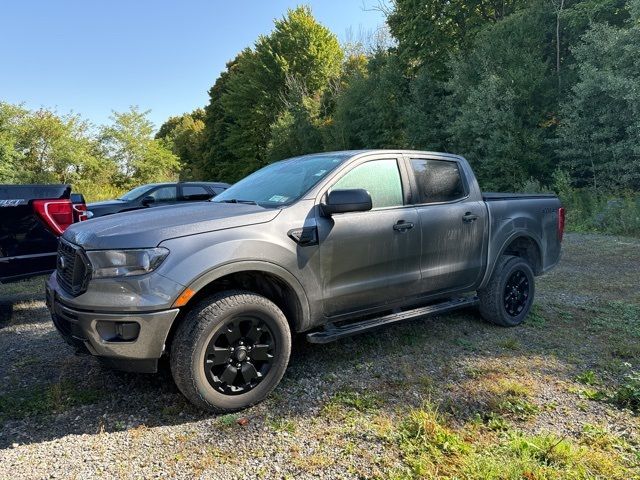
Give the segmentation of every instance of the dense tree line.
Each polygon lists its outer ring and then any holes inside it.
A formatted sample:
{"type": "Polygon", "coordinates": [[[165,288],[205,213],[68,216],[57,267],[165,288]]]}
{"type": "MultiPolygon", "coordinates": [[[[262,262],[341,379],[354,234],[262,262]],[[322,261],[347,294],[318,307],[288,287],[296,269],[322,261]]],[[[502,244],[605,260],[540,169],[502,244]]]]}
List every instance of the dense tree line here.
{"type": "Polygon", "coordinates": [[[640,0],[394,0],[386,13],[393,44],[339,45],[335,35],[316,22],[308,7],[299,7],[275,22],[274,30],[230,61],[209,92],[210,102],[204,109],[169,120],[159,132],[185,164],[182,176],[234,181],[265,164],[289,156],[321,150],[397,147],[448,151],[465,155],[473,164],[485,189],[514,189],[533,179],[543,185],[553,185],[561,177],[574,187],[593,187],[610,191],[637,190],[640,186],[640,116],[639,112],[640,66],[636,59],[640,46],[640,0]]]}
{"type": "Polygon", "coordinates": [[[173,178],[235,181],[266,164],[287,157],[315,151],[370,148],[410,148],[460,153],[471,161],[484,190],[556,190],[570,207],[569,218],[573,226],[640,234],[640,61],[640,0],[392,0],[385,12],[389,34],[341,45],[334,34],[315,20],[309,7],[297,7],[275,22],[274,29],[232,59],[210,89],[207,106],[167,120],[156,133],[145,112],[134,109],[113,115],[111,125],[93,127],[76,115],[60,115],[45,109],[34,111],[0,102],[0,182],[69,182],[92,198],[107,197],[136,184],[173,178]],[[619,226],[604,225],[612,218],[622,218],[619,226]]]}
{"type": "Polygon", "coordinates": [[[172,144],[153,138],[154,126],[147,117],[147,113],[134,108],[122,113],[114,112],[111,124],[94,127],[77,115],[61,115],[46,109],[30,111],[20,106],[0,102],[0,183],[68,183],[91,199],[114,196],[133,186],[159,180],[177,179],[181,167],[179,157],[171,151],[172,144]]]}

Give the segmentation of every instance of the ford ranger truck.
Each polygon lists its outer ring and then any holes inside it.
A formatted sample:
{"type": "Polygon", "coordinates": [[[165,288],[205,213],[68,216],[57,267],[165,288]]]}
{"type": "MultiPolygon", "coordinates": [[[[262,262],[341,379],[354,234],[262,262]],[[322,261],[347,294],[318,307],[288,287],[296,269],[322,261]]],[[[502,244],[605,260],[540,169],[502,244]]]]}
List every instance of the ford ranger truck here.
{"type": "Polygon", "coordinates": [[[57,271],[48,279],[46,296],[53,320],[62,337],[79,351],[92,354],[113,367],[136,372],[156,372],[159,358],[167,354],[174,380],[182,393],[197,406],[215,412],[239,410],[262,400],[279,384],[289,361],[292,335],[304,332],[309,343],[324,343],[405,320],[477,305],[482,318],[502,326],[513,327],[524,321],[534,301],[535,279],[559,262],[565,212],[555,195],[483,194],[466,159],[455,155],[415,151],[375,150],[323,153],[297,157],[270,164],[237,183],[210,201],[113,215],[70,226],[60,240],[57,271]]]}

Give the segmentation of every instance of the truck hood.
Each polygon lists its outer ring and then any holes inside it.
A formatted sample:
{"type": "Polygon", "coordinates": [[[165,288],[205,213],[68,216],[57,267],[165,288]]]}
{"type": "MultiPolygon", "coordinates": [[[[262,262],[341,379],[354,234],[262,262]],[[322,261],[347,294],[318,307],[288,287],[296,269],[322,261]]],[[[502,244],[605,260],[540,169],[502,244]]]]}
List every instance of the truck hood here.
{"type": "Polygon", "coordinates": [[[63,238],[88,250],[103,249],[118,249],[155,247],[164,240],[219,230],[268,222],[274,219],[281,210],[275,209],[266,209],[257,205],[198,202],[122,213],[101,217],[72,225],[64,233],[63,238]]]}

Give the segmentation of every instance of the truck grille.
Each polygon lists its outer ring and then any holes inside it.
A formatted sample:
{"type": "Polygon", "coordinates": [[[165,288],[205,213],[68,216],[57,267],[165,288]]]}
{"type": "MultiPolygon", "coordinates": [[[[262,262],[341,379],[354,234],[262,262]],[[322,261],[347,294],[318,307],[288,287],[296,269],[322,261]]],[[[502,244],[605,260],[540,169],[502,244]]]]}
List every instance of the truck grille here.
{"type": "Polygon", "coordinates": [[[69,293],[75,296],[79,295],[85,291],[90,274],[90,265],[88,261],[80,248],[60,238],[58,249],[57,268],[57,279],[60,285],[69,293]]]}

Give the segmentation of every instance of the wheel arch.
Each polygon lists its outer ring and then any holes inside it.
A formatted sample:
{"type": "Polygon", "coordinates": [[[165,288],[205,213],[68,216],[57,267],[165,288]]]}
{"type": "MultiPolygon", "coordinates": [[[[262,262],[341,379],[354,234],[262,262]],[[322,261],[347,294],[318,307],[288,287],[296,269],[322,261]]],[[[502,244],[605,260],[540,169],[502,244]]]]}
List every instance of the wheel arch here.
{"type": "Polygon", "coordinates": [[[182,306],[180,313],[172,325],[167,337],[166,346],[170,345],[176,330],[188,311],[201,300],[217,292],[235,289],[247,290],[264,296],[275,303],[283,312],[289,324],[292,333],[304,330],[310,319],[310,311],[307,296],[300,282],[287,270],[277,265],[268,262],[256,261],[243,261],[230,263],[206,272],[191,283],[187,288],[195,292],[186,305],[182,306]]]}
{"type": "Polygon", "coordinates": [[[480,288],[484,288],[493,274],[498,263],[498,259],[505,254],[509,255],[518,256],[527,260],[536,276],[541,274],[543,270],[542,261],[542,249],[539,241],[533,236],[529,234],[521,232],[515,232],[505,240],[495,256],[492,260],[480,288]]]}

